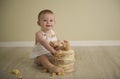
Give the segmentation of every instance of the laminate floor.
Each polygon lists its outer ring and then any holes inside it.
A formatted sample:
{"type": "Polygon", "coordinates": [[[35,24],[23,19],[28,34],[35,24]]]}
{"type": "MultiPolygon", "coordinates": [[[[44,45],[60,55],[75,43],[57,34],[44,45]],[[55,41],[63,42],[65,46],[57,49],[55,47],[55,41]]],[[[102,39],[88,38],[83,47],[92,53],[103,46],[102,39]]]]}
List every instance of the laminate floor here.
{"type": "Polygon", "coordinates": [[[49,73],[44,73],[41,67],[40,66],[36,66],[30,58],[29,60],[29,55],[32,49],[31,47],[0,47],[0,79],[17,79],[18,75],[15,75],[11,74],[12,69],[19,69],[21,73],[20,72],[19,76],[22,75],[23,77],[23,79],[120,79],[120,46],[109,46],[103,47],[105,46],[98,47],[94,47],[90,46],[92,47],[73,47],[73,48],[75,52],[75,56],[76,60],[75,65],[75,71],[71,73],[65,73],[65,75],[63,76],[56,76],[51,78],[49,73]]]}

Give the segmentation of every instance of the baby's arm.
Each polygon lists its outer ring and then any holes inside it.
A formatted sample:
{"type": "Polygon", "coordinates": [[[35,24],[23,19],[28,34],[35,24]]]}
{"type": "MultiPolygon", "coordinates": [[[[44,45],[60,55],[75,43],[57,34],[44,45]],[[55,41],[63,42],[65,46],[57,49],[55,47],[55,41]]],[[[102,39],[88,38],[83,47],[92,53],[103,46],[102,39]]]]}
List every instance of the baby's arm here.
{"type": "Polygon", "coordinates": [[[37,42],[38,42],[42,45],[49,51],[53,54],[57,51],[55,50],[54,49],[54,48],[50,46],[50,45],[43,37],[41,32],[37,32],[36,34],[36,38],[37,42]]]}

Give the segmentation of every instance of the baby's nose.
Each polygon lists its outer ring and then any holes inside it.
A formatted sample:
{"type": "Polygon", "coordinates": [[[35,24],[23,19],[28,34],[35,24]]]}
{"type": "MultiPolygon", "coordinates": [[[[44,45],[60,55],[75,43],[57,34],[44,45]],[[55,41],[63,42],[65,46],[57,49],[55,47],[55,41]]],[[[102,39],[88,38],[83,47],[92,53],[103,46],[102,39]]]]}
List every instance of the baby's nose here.
{"type": "Polygon", "coordinates": [[[50,21],[47,21],[48,26],[50,23],[50,21]]]}

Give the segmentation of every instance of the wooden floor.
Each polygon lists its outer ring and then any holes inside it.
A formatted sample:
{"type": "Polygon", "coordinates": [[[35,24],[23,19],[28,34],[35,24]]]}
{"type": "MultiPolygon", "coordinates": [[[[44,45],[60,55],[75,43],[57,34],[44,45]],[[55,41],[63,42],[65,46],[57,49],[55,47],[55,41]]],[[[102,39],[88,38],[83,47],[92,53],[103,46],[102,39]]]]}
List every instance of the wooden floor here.
{"type": "Polygon", "coordinates": [[[31,59],[29,59],[29,55],[32,49],[32,48],[12,48],[6,47],[8,48],[0,48],[0,79],[17,79],[18,75],[15,75],[11,74],[12,69],[14,69],[16,68],[20,70],[21,74],[19,74],[23,76],[23,79],[120,79],[120,46],[111,46],[107,47],[73,47],[73,50],[74,48],[76,54],[75,71],[71,73],[67,73],[63,76],[56,76],[52,78],[50,78],[50,74],[46,73],[44,73],[41,67],[37,66],[33,63],[31,59]]]}

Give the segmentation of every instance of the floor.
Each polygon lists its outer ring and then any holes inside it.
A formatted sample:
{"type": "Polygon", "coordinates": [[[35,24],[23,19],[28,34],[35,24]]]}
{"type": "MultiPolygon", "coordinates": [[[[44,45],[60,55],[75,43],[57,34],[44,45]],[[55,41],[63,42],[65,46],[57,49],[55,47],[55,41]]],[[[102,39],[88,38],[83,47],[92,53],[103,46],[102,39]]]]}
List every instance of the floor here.
{"type": "Polygon", "coordinates": [[[0,47],[0,79],[18,79],[18,76],[22,76],[23,78],[21,79],[120,79],[120,46],[112,46],[102,47],[104,46],[99,47],[95,47],[89,46],[91,47],[73,47],[73,51],[74,50],[76,55],[75,56],[76,60],[75,65],[75,71],[71,73],[65,73],[65,75],[63,76],[57,76],[51,77],[49,73],[45,73],[40,66],[36,66],[30,58],[29,60],[29,55],[32,49],[31,47],[0,47]],[[15,75],[11,74],[11,71],[14,69],[18,69],[20,70],[20,74],[19,75],[15,75]]]}

